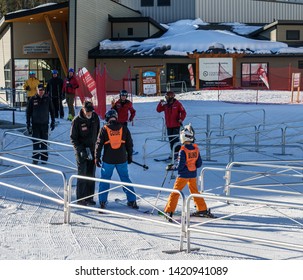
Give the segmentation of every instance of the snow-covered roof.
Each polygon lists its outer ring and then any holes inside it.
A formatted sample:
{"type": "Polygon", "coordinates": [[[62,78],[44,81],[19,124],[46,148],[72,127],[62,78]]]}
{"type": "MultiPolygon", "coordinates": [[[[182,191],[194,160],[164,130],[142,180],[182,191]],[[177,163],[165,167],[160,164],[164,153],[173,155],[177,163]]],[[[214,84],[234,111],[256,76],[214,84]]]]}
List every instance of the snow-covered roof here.
{"type": "Polygon", "coordinates": [[[226,30],[205,30],[205,26],[202,31],[198,26],[204,26],[208,24],[199,19],[194,20],[182,20],[166,25],[162,25],[167,28],[167,32],[159,38],[153,38],[142,41],[112,41],[107,39],[100,42],[99,47],[99,51],[118,50],[124,50],[127,52],[144,55],[151,54],[156,50],[164,50],[163,55],[171,55],[186,56],[190,53],[197,52],[207,52],[209,48],[217,44],[223,45],[227,53],[281,54],[290,53],[303,53],[303,48],[289,48],[286,43],[252,39],[246,37],[246,35],[260,28],[260,26],[251,26],[239,23],[230,24],[232,31],[226,30]]]}

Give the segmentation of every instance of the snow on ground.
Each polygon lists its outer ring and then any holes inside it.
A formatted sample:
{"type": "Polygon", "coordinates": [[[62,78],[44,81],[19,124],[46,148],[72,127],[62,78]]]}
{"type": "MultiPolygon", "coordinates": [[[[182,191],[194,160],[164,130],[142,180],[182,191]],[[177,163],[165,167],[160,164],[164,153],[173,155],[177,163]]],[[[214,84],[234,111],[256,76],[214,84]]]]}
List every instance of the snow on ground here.
{"type": "MultiPolygon", "coordinates": [[[[128,208],[115,202],[115,197],[125,201],[125,196],[121,189],[115,189],[109,195],[108,210],[134,215],[134,217],[120,216],[114,213],[101,214],[91,209],[72,208],[70,224],[64,224],[63,205],[21,191],[8,185],[40,193],[58,199],[63,198],[63,185],[61,177],[44,169],[20,168],[10,172],[17,164],[3,160],[0,170],[0,260],[146,260],[181,260],[185,261],[234,260],[303,260],[302,221],[302,210],[295,207],[281,208],[276,206],[268,207],[261,204],[249,205],[241,202],[228,204],[214,199],[205,199],[213,213],[220,216],[234,214],[231,218],[205,224],[202,228],[209,231],[249,237],[249,240],[207,233],[191,232],[191,248],[199,249],[188,254],[186,251],[171,253],[180,247],[180,230],[155,213],[154,204],[162,211],[169,193],[162,191],[157,201],[158,190],[136,188],[140,209],[153,211],[154,215],[145,214],[128,208]],[[262,238],[273,241],[296,244],[302,248],[291,248],[278,244],[263,244],[255,241],[262,238]],[[147,219],[151,219],[161,223],[153,223],[147,219]],[[34,172],[39,178],[34,177],[34,172]]],[[[283,160],[302,160],[302,104],[289,104],[291,92],[251,91],[229,91],[212,91],[190,92],[177,95],[177,99],[182,102],[188,114],[185,124],[191,121],[196,131],[196,136],[204,162],[203,167],[224,168],[230,160],[230,150],[221,146],[231,140],[230,134],[234,136],[235,143],[242,144],[235,147],[234,161],[272,161],[276,164],[282,164],[283,160]],[[213,131],[212,142],[218,146],[211,150],[211,155],[207,154],[205,136],[207,115],[211,116],[209,126],[213,131]],[[293,132],[285,139],[288,146],[284,154],[281,146],[274,146],[281,143],[281,131],[286,127],[293,132]],[[256,153],[255,138],[255,129],[265,122],[267,126],[265,130],[260,129],[260,140],[262,145],[256,153]],[[220,135],[218,121],[224,115],[225,133],[220,135]]],[[[135,164],[130,164],[129,170],[133,183],[161,187],[165,174],[166,162],[154,162],[154,158],[164,157],[168,156],[168,143],[163,141],[161,135],[163,115],[156,112],[155,108],[161,96],[146,97],[134,96],[133,101],[137,113],[134,125],[129,127],[133,135],[135,150],[139,153],[133,157],[135,161],[146,165],[150,168],[146,170],[135,164]]],[[[296,191],[296,195],[250,190],[231,189],[232,195],[278,202],[288,202],[302,205],[302,197],[301,170],[295,171],[299,179],[281,174],[294,174],[285,169],[280,169],[255,167],[249,169],[279,173],[281,177],[260,178],[261,174],[247,175],[233,173],[232,182],[260,186],[267,183],[279,183],[278,190],[296,191]]],[[[13,136],[5,136],[2,128],[1,139],[5,138],[4,150],[12,150],[0,154],[20,161],[32,162],[25,157],[30,154],[31,140],[13,136]],[[12,156],[13,151],[20,156],[12,156]],[[21,149],[13,148],[22,145],[21,149]]],[[[67,147],[62,158],[52,151],[49,164],[44,167],[61,170],[68,178],[75,173],[73,151],[67,147]]],[[[221,171],[207,170],[205,177],[205,189],[207,193],[224,196],[225,173],[221,171]]],[[[69,133],[70,123],[64,119],[50,135],[50,140],[69,144],[69,133]]],[[[163,187],[170,189],[173,187],[174,180],[169,173],[163,187]]],[[[25,123],[25,113],[17,111],[15,120],[19,123],[25,123]]],[[[11,120],[11,112],[0,112],[1,120],[11,120]]],[[[73,186],[72,200],[75,200],[75,187],[73,186]]],[[[198,223],[200,219],[192,218],[193,223],[198,223]]],[[[115,173],[112,180],[120,180],[115,173]]],[[[56,144],[52,143],[50,148],[55,149],[56,144]]],[[[96,177],[101,175],[97,168],[96,177]]],[[[180,223],[180,217],[176,216],[176,220],[180,223]]],[[[291,165],[301,166],[300,162],[291,165]]],[[[186,187],[184,194],[189,195],[186,187]]],[[[186,242],[182,248],[186,249],[186,242]]]]}

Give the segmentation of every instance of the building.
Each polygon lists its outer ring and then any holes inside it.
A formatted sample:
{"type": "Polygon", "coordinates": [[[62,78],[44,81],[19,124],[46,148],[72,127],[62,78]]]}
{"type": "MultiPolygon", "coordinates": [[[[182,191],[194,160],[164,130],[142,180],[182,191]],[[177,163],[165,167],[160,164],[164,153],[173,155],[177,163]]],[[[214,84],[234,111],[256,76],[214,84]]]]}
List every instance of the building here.
{"type": "Polygon", "coordinates": [[[199,61],[208,58],[225,58],[232,57],[233,80],[232,87],[251,87],[256,86],[256,82],[243,82],[243,68],[247,69],[253,65],[262,65],[268,69],[277,68],[286,69],[291,64],[294,69],[303,69],[303,60],[302,53],[295,48],[289,53],[254,53],[249,50],[231,50],[210,45],[205,49],[201,50],[189,49],[184,53],[173,52],[168,45],[158,46],[145,52],[136,47],[147,39],[161,38],[166,32],[168,27],[159,22],[170,22],[181,19],[191,19],[200,18],[206,24],[199,24],[199,30],[225,30],[248,38],[284,42],[293,47],[302,46],[302,24],[301,19],[303,4],[286,1],[231,0],[162,0],[71,0],[60,4],[54,4],[42,5],[33,9],[17,11],[9,14],[2,18],[0,24],[0,47],[2,55],[0,59],[0,68],[4,70],[4,75],[0,75],[0,87],[21,88],[24,80],[28,78],[28,71],[35,70],[38,74],[38,78],[42,81],[47,81],[50,77],[50,70],[54,68],[58,69],[62,77],[66,75],[67,69],[71,67],[76,69],[85,67],[92,72],[97,65],[106,65],[112,76],[121,79],[129,67],[132,69],[132,78],[137,85],[140,78],[140,71],[154,65],[160,73],[160,82],[163,86],[162,90],[166,90],[167,85],[179,87],[185,83],[186,87],[196,88],[197,82],[193,87],[189,70],[191,66],[197,81],[199,77],[199,61]],[[241,34],[232,28],[231,22],[235,21],[247,23],[248,28],[254,27],[253,31],[245,34],[241,34]],[[119,47],[121,41],[129,41],[131,48],[119,47]],[[109,40],[109,47],[102,47],[109,40]]]}

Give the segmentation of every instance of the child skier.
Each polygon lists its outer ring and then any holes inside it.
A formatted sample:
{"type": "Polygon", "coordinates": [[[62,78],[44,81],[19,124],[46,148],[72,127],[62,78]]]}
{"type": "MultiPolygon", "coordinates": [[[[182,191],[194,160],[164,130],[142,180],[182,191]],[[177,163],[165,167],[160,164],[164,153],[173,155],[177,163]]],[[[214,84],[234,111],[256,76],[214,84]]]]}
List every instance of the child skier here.
{"type": "MultiPolygon", "coordinates": [[[[195,139],[194,136],[194,131],[190,123],[182,129],[180,133],[180,141],[182,145],[178,155],[178,160],[176,168],[171,164],[166,167],[167,170],[178,170],[178,176],[176,180],[173,188],[180,191],[185,187],[187,183],[191,194],[198,193],[196,175],[197,177],[197,168],[202,167],[202,161],[199,150],[198,145],[193,143],[195,139]]],[[[204,199],[195,197],[194,200],[197,210],[193,215],[198,216],[210,218],[216,218],[208,209],[204,199]]],[[[172,217],[177,205],[179,197],[179,194],[175,193],[171,193],[164,211],[168,216],[172,217]]],[[[169,220],[171,223],[172,221],[170,218],[169,220]]]]}

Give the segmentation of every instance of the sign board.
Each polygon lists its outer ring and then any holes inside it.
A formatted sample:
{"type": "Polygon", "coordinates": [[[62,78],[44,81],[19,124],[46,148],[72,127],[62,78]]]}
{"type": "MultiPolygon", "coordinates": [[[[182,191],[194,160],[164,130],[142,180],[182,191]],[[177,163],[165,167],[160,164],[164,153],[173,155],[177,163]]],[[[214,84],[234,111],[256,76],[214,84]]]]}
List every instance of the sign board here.
{"type": "Polygon", "coordinates": [[[23,48],[23,54],[52,54],[52,49],[51,40],[46,40],[48,41],[42,41],[30,44],[24,45],[23,48]]]}
{"type": "Polygon", "coordinates": [[[301,73],[292,73],[291,89],[292,93],[291,98],[291,103],[293,103],[294,95],[294,90],[297,89],[297,100],[296,100],[299,104],[300,100],[300,85],[301,77],[301,73]]]}
{"type": "Polygon", "coordinates": [[[147,72],[143,72],[142,76],[143,88],[143,94],[149,95],[153,94],[157,94],[157,84],[156,73],[152,71],[145,71],[147,72]]]}
{"type": "Polygon", "coordinates": [[[200,86],[203,87],[232,86],[233,70],[233,58],[199,58],[199,74],[200,86]]]}

